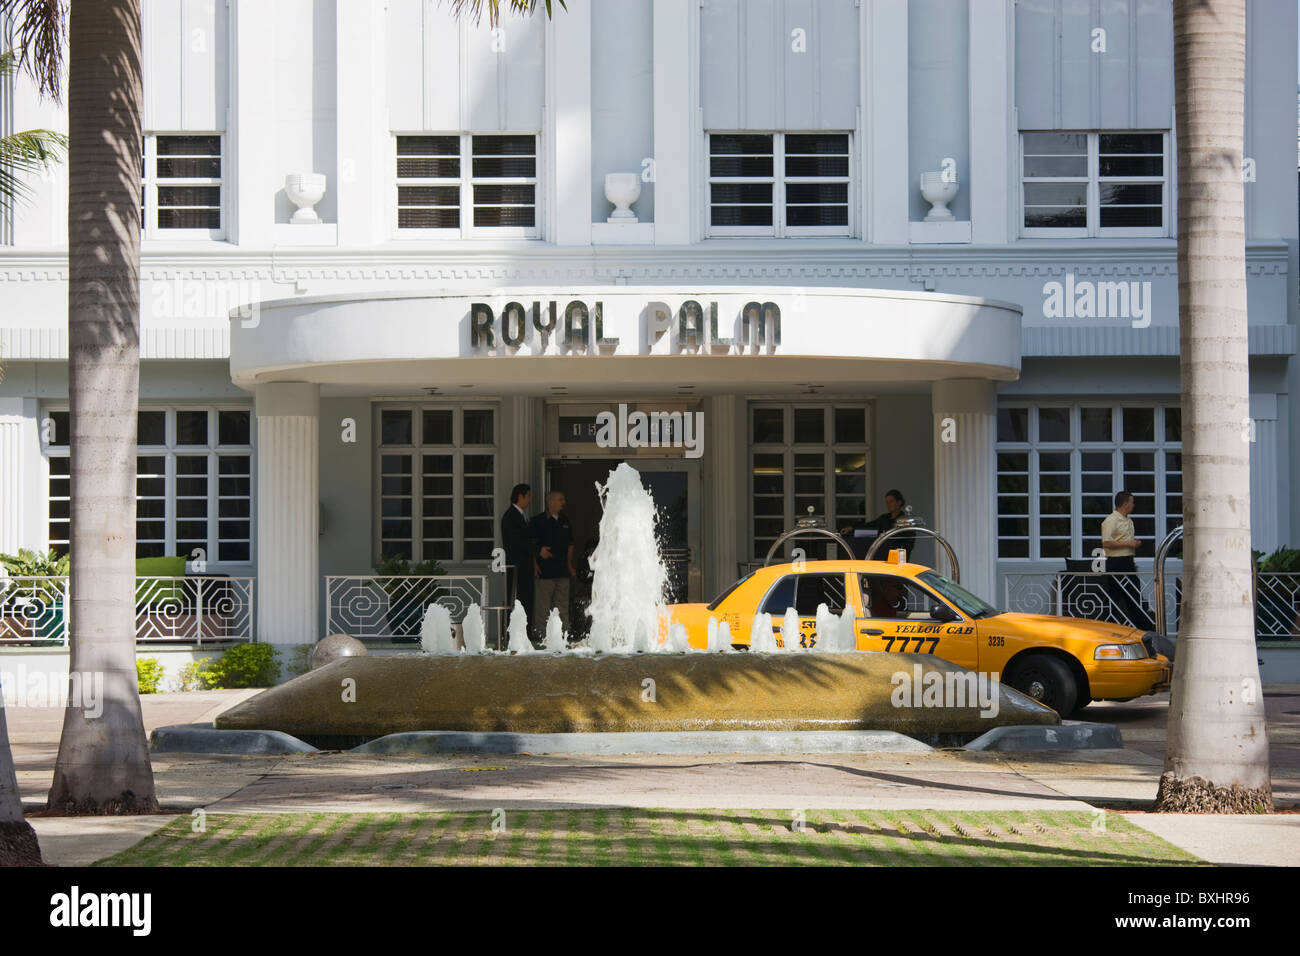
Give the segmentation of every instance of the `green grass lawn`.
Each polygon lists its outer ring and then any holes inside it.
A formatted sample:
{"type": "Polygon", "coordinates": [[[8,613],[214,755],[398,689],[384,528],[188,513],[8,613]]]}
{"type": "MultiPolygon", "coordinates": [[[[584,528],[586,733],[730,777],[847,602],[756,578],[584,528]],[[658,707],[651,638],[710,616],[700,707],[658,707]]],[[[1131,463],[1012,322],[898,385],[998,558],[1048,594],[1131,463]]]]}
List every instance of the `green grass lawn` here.
{"type": "Polygon", "coordinates": [[[1198,863],[1203,862],[1113,813],[1001,811],[981,812],[806,810],[800,826],[793,810],[651,810],[614,808],[591,810],[518,810],[404,814],[388,813],[207,814],[205,831],[193,832],[190,818],[179,818],[131,848],[96,864],[100,866],[144,866],[533,865],[779,865],[884,866],[1059,865],[1108,866],[1198,863]]]}

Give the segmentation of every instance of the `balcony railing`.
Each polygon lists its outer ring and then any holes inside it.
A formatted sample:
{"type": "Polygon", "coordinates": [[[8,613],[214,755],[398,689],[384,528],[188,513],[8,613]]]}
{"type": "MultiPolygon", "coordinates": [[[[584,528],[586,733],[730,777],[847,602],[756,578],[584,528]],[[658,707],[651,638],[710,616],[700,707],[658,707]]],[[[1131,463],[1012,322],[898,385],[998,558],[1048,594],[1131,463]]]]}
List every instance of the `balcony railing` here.
{"type": "Polygon", "coordinates": [[[461,623],[471,603],[483,608],[488,647],[503,646],[507,610],[503,601],[492,602],[488,579],[504,576],[482,574],[385,576],[386,575],[332,575],[326,577],[325,634],[346,633],[361,641],[404,643],[419,643],[422,620],[429,604],[438,603],[449,609],[453,623],[461,623]]]}
{"type": "MultiPolygon", "coordinates": [[[[254,577],[212,575],[177,577],[137,576],[136,581],[136,641],[143,643],[171,642],[184,643],[251,641],[254,636],[254,577]]],[[[59,577],[15,577],[0,579],[0,644],[67,644],[70,588],[68,577],[59,577]]]]}
{"type": "MultiPolygon", "coordinates": [[[[1136,572],[1105,573],[1049,572],[1007,573],[1004,577],[1003,610],[1094,619],[1148,629],[1153,627],[1154,580],[1152,573],[1136,572]]],[[[1257,575],[1255,629],[1257,641],[1300,640],[1300,573],[1268,572],[1257,575]]],[[[1165,594],[1167,629],[1171,634],[1177,634],[1181,595],[1181,581],[1172,575],[1165,594]]]]}

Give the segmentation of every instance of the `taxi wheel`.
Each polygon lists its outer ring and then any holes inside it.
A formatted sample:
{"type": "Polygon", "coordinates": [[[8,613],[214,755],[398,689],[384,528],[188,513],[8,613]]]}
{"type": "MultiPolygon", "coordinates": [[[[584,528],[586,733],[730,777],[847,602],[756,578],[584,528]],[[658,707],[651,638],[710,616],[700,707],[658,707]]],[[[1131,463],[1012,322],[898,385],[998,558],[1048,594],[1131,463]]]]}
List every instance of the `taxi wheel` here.
{"type": "Polygon", "coordinates": [[[1068,666],[1056,658],[1042,654],[1035,654],[1020,662],[1007,682],[1016,690],[1054,709],[1063,717],[1068,716],[1075,711],[1078,698],[1078,688],[1068,666]]]}

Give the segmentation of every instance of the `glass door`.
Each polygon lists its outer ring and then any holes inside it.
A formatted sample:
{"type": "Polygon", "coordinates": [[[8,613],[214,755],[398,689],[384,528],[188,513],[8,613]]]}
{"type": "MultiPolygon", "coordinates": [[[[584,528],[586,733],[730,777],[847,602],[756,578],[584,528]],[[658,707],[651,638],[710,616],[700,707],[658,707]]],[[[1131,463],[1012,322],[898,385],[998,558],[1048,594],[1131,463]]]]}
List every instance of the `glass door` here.
{"type": "Polygon", "coordinates": [[[669,601],[675,603],[701,600],[702,580],[700,538],[700,462],[695,460],[675,460],[661,459],[629,462],[639,472],[644,486],[648,489],[656,504],[660,549],[668,568],[669,580],[669,601]]]}

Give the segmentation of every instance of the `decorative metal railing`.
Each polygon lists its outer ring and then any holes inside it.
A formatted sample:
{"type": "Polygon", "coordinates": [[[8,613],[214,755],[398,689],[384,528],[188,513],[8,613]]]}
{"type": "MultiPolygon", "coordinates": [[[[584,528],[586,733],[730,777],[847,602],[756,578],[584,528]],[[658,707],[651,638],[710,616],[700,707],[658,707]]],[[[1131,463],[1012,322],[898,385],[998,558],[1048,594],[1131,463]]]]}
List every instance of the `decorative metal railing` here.
{"type": "Polygon", "coordinates": [[[1265,572],[1257,574],[1256,589],[1256,634],[1258,640],[1300,640],[1300,572],[1265,572]]]}
{"type": "Polygon", "coordinates": [[[64,576],[18,576],[0,579],[0,643],[66,643],[66,609],[68,605],[68,578],[64,576]]]}
{"type": "MultiPolygon", "coordinates": [[[[1152,575],[1139,572],[1094,573],[1090,572],[1025,572],[1004,574],[1002,609],[1011,611],[1107,621],[1147,630],[1154,628],[1153,600],[1154,582],[1152,575]]],[[[1176,585],[1166,593],[1166,618],[1176,630],[1178,589],[1176,585]]]]}
{"type": "MultiPolygon", "coordinates": [[[[1151,574],[1140,572],[1103,573],[1081,572],[1025,572],[1004,574],[1003,605],[1004,610],[1103,620],[1148,629],[1154,628],[1154,581],[1151,574]]],[[[1256,581],[1256,638],[1260,641],[1300,640],[1300,573],[1267,572],[1258,574],[1256,581]]],[[[1176,578],[1165,594],[1167,629],[1170,634],[1177,634],[1182,582],[1176,578]]]]}
{"type": "MultiPolygon", "coordinates": [[[[179,577],[140,576],[136,578],[136,640],[142,642],[252,641],[254,636],[254,577],[212,575],[179,577]]],[[[0,644],[67,644],[70,585],[65,577],[15,577],[0,579],[0,644]]]]}
{"type": "Polygon", "coordinates": [[[201,642],[206,641],[252,640],[254,636],[254,577],[215,576],[138,577],[136,584],[136,635],[138,641],[201,642]]]}
{"type": "Polygon", "coordinates": [[[368,575],[326,575],[325,616],[325,634],[346,633],[361,641],[389,641],[397,643],[418,643],[424,614],[429,604],[438,602],[449,609],[454,624],[462,621],[470,604],[475,603],[483,608],[489,646],[497,647],[505,632],[506,610],[500,596],[494,602],[489,587],[489,577],[501,579],[505,576],[484,574],[384,576],[368,575]]]}

